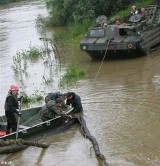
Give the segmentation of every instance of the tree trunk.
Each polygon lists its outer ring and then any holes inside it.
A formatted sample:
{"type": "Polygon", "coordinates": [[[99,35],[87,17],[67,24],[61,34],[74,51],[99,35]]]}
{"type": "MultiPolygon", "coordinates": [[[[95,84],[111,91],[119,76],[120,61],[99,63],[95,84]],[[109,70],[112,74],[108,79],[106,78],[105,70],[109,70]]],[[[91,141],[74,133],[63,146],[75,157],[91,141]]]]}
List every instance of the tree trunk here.
{"type": "Polygon", "coordinates": [[[9,146],[14,144],[21,145],[25,145],[34,146],[42,148],[46,148],[50,146],[51,145],[47,144],[31,141],[26,141],[23,139],[14,140],[10,139],[11,140],[1,141],[0,142],[0,147],[5,146],[9,146]]]}
{"type": "Polygon", "coordinates": [[[27,148],[29,146],[23,145],[13,145],[11,146],[1,147],[0,150],[0,154],[6,154],[18,152],[27,148]]]}
{"type": "Polygon", "coordinates": [[[40,143],[39,142],[27,141],[23,140],[22,143],[22,144],[26,145],[39,147],[42,148],[47,148],[51,145],[50,144],[40,143]]]}
{"type": "Polygon", "coordinates": [[[22,139],[17,139],[19,140],[7,140],[5,141],[1,140],[0,143],[0,154],[5,154],[17,152],[22,150],[28,147],[29,146],[34,146],[42,148],[47,148],[51,145],[42,143],[31,141],[26,141],[22,139]]]}
{"type": "Polygon", "coordinates": [[[99,147],[98,143],[94,137],[92,136],[91,135],[86,125],[86,124],[85,120],[81,117],[80,117],[78,118],[77,118],[79,122],[81,125],[81,127],[83,131],[84,136],[90,140],[92,142],[95,153],[97,158],[101,159],[103,163],[105,166],[109,166],[109,165],[106,160],[104,155],[102,155],[99,149],[99,147]]]}

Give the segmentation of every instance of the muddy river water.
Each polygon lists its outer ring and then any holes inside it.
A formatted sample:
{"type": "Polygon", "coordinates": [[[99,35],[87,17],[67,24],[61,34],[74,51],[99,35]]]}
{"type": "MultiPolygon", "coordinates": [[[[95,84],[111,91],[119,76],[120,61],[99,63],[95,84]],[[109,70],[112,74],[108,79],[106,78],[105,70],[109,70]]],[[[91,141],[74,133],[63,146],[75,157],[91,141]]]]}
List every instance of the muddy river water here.
{"type": "MultiPolygon", "coordinates": [[[[79,63],[82,69],[86,72],[87,76],[83,80],[79,80],[75,86],[71,86],[60,90],[65,92],[70,91],[74,91],[81,96],[84,109],[84,117],[91,134],[97,139],[102,154],[104,154],[108,162],[112,166],[160,166],[160,52],[158,51],[146,56],[125,60],[105,60],[102,66],[100,61],[92,61],[90,57],[80,51],[78,45],[67,47],[63,47],[63,51],[59,52],[63,58],[60,70],[56,68],[55,73],[57,79],[65,70],[66,65],[72,63],[79,63]]],[[[39,14],[45,16],[47,13],[44,2],[42,0],[38,1],[22,1],[0,6],[0,95],[0,115],[4,114],[3,104],[10,84],[21,84],[22,80],[18,80],[10,66],[13,64],[12,57],[19,51],[28,48],[29,45],[36,46],[41,46],[43,42],[38,39],[46,36],[46,30],[41,30],[35,26],[35,20],[39,14]]],[[[31,147],[21,152],[14,154],[0,156],[0,165],[31,166],[74,166],[100,166],[102,165],[95,157],[94,151],[89,140],[85,139],[82,135],[77,125],[63,133],[43,138],[44,142],[51,143],[51,145],[46,151],[39,148],[31,147]]],[[[41,61],[31,63],[28,72],[28,77],[24,77],[23,80],[27,93],[33,93],[37,88],[46,92],[59,90],[58,81],[55,79],[52,85],[46,88],[43,83],[43,75],[46,74],[41,61]]]]}

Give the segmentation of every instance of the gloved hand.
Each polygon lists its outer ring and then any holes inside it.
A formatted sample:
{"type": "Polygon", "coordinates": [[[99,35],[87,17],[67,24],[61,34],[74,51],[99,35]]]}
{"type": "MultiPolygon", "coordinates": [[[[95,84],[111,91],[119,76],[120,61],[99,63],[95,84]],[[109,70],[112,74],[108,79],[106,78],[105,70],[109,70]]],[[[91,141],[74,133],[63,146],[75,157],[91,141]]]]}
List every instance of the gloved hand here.
{"type": "Polygon", "coordinates": [[[21,117],[21,113],[20,113],[19,109],[16,109],[16,111],[17,115],[21,117]]]}

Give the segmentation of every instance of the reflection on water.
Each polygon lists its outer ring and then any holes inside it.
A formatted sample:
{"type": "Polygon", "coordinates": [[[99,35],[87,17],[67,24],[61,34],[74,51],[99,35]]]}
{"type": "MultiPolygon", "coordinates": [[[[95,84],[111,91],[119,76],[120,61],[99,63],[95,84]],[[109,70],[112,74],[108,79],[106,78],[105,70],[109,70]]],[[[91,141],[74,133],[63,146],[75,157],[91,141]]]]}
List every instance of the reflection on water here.
{"type": "MultiPolygon", "coordinates": [[[[63,91],[73,90],[81,96],[84,109],[84,117],[91,134],[97,139],[101,151],[105,156],[111,166],[160,166],[160,131],[159,127],[160,123],[160,107],[159,103],[160,99],[160,57],[158,51],[148,56],[127,60],[116,60],[104,62],[100,71],[97,75],[101,62],[92,61],[87,55],[79,50],[79,46],[72,45],[69,47],[58,45],[63,60],[61,66],[64,67],[70,63],[80,63],[81,68],[86,71],[87,75],[85,79],[78,81],[75,87],[68,87],[68,89],[61,89],[63,91]]],[[[1,7],[0,14],[4,22],[0,22],[1,59],[0,64],[0,74],[1,94],[0,105],[1,109],[0,113],[3,114],[3,105],[5,96],[9,87],[12,82],[16,82],[14,75],[10,67],[12,63],[12,56],[20,49],[24,49],[29,46],[30,41],[35,45],[42,45],[38,38],[45,35],[35,28],[34,20],[39,13],[46,13],[43,1],[39,1],[29,2],[25,1],[1,7]]],[[[17,165],[41,165],[46,166],[51,165],[68,166],[72,165],[83,166],[94,166],[101,165],[95,157],[94,151],[90,142],[82,136],[78,124],[64,133],[43,138],[43,142],[51,143],[51,145],[46,151],[39,148],[31,147],[21,152],[11,155],[1,157],[1,161],[12,161],[17,165]]],[[[43,68],[41,62],[31,64],[30,70],[30,79],[24,79],[24,82],[29,92],[40,87],[45,70],[43,68]]],[[[56,90],[57,84],[55,81],[49,90],[56,90]]],[[[47,93],[49,89],[44,89],[47,93]]]]}

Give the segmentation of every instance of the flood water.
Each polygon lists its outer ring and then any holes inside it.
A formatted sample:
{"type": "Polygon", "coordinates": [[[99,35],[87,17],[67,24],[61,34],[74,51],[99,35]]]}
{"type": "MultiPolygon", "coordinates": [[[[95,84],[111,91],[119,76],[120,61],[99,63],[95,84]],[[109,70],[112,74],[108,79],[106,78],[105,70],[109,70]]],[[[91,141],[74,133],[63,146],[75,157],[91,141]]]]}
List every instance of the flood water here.
{"type": "MultiPolygon", "coordinates": [[[[80,51],[78,45],[65,46],[59,46],[61,55],[63,60],[61,66],[61,70],[55,67],[55,74],[57,79],[64,73],[66,65],[72,63],[79,63],[82,69],[86,72],[87,76],[83,80],[79,80],[75,86],[71,86],[66,89],[58,89],[58,81],[55,79],[52,85],[46,87],[43,82],[43,77],[47,71],[43,66],[41,61],[31,63],[28,72],[28,76],[23,78],[23,84],[27,92],[31,94],[37,89],[46,91],[45,93],[56,90],[61,90],[65,92],[70,91],[74,91],[81,96],[84,109],[84,118],[91,133],[98,141],[101,153],[105,156],[108,162],[112,166],[160,166],[160,73],[160,52],[158,51],[147,56],[126,60],[112,60],[104,61],[101,68],[101,61],[92,61],[90,57],[80,51]]],[[[33,46],[39,46],[43,45],[39,38],[46,36],[46,31],[35,27],[35,20],[39,14],[43,15],[47,15],[44,2],[42,0],[38,1],[23,1],[6,5],[0,6],[0,91],[1,95],[0,100],[0,115],[4,114],[3,104],[10,84],[16,84],[21,85],[22,81],[15,76],[11,66],[13,64],[12,57],[19,51],[23,49],[27,49],[30,43],[33,46]]],[[[5,164],[19,166],[23,165],[26,166],[38,165],[47,166],[101,166],[102,164],[96,159],[92,145],[89,140],[83,137],[77,124],[65,132],[55,135],[42,138],[44,142],[52,144],[48,149],[42,150],[41,148],[31,147],[21,152],[9,155],[4,155],[0,157],[0,166],[5,164]]]]}

